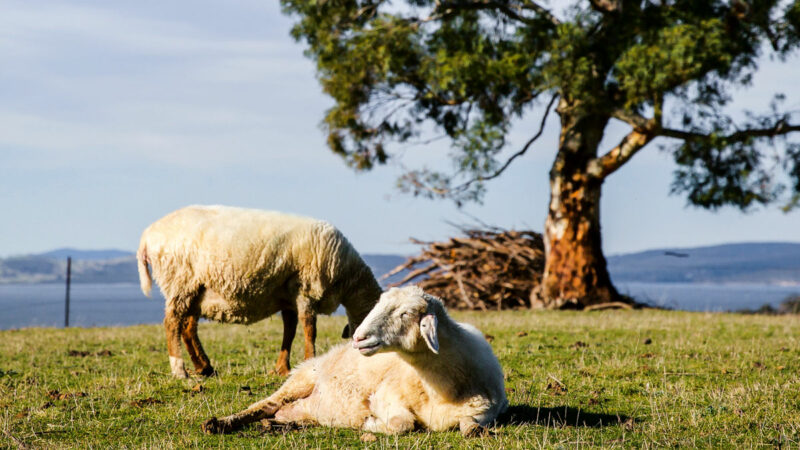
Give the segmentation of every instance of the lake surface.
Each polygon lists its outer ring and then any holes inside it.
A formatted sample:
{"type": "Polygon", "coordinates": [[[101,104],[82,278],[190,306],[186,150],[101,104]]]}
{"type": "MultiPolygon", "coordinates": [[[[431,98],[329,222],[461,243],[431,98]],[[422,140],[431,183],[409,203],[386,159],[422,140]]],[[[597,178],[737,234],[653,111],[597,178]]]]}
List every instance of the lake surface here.
{"type": "MultiPolygon", "coordinates": [[[[672,283],[630,283],[616,283],[620,291],[652,305],[692,311],[720,311],[744,309],[755,309],[766,303],[776,306],[788,296],[800,294],[800,286],[784,286],[741,284],[712,285],[672,283]]],[[[141,292],[137,283],[119,284],[73,284],[71,291],[70,314],[70,326],[84,327],[109,326],[161,323],[163,318],[164,299],[157,289],[153,289],[153,298],[147,298],[141,292]]],[[[0,329],[7,329],[38,326],[51,327],[63,327],[65,286],[60,284],[19,284],[15,285],[0,285],[0,329]]]]}
{"type": "Polygon", "coordinates": [[[615,284],[620,293],[629,295],[640,301],[653,306],[692,311],[734,311],[744,309],[757,309],[766,303],[776,307],[789,296],[800,295],[800,286],[763,285],[759,284],[711,284],[689,283],[663,283],[621,282],[615,284]]]}
{"type": "MultiPolygon", "coordinates": [[[[77,283],[71,285],[69,322],[71,326],[86,327],[161,323],[164,315],[164,298],[154,286],[152,298],[145,297],[137,284],[131,283],[109,284],[89,284],[77,283]]],[[[12,284],[0,286],[0,329],[5,329],[37,326],[54,327],[63,327],[65,312],[65,286],[61,284],[12,284]]]]}

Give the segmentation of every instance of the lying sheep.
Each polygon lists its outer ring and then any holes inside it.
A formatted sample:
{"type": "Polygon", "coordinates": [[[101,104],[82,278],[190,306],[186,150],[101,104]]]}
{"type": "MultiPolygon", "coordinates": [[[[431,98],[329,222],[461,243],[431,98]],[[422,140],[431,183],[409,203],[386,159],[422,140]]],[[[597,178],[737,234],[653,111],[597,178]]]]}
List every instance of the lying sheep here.
{"type": "Polygon", "coordinates": [[[353,428],[382,433],[403,433],[418,427],[435,431],[447,430],[458,426],[465,436],[482,432],[484,426],[494,421],[507,407],[502,369],[489,344],[475,327],[453,321],[447,314],[440,300],[423,292],[418,286],[388,290],[354,333],[352,345],[337,346],[324,355],[305,362],[294,370],[287,381],[271,396],[250,406],[246,410],[220,419],[211,418],[201,426],[206,433],[221,433],[233,431],[246,424],[263,419],[282,424],[318,424],[327,426],[353,428]]]}
{"type": "Polygon", "coordinates": [[[348,337],[368,313],[379,298],[381,290],[370,269],[343,235],[327,222],[280,213],[220,206],[191,206],[176,211],[155,222],[143,232],[137,255],[141,289],[148,297],[151,290],[151,275],[148,266],[166,298],[164,325],[172,375],[181,378],[187,377],[180,351],[180,341],[182,337],[197,373],[208,376],[215,371],[197,336],[197,321],[201,317],[221,322],[251,324],[280,311],[284,327],[283,340],[275,371],[283,376],[289,373],[289,356],[299,317],[305,336],[305,359],[315,356],[316,314],[332,314],[340,304],[345,307],[349,322],[342,337],[348,337]]]}

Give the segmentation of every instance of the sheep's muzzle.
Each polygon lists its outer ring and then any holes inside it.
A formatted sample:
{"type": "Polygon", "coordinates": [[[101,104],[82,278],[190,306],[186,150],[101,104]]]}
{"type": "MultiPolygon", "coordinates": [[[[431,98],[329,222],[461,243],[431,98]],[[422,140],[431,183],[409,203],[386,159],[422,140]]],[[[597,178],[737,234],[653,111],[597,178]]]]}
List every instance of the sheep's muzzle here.
{"type": "Polygon", "coordinates": [[[354,335],[352,344],[353,348],[357,349],[362,354],[368,356],[373,354],[377,352],[380,348],[382,344],[378,338],[374,336],[370,336],[363,338],[359,337],[358,335],[354,335]]]}

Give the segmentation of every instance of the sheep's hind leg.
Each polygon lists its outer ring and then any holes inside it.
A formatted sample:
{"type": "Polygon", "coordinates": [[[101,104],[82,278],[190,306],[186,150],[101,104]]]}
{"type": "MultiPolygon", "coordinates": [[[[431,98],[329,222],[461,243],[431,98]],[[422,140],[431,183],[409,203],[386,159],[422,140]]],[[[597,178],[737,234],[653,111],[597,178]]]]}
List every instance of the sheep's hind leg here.
{"type": "Polygon", "coordinates": [[[413,430],[415,425],[415,417],[411,411],[405,406],[403,400],[394,389],[386,384],[382,384],[369,399],[369,408],[372,415],[363,423],[362,428],[366,431],[377,432],[391,434],[399,434],[413,430]]]}
{"type": "Polygon", "coordinates": [[[189,315],[185,321],[182,336],[185,344],[195,368],[197,374],[205,376],[213,376],[216,374],[207,355],[204,350],[197,334],[198,322],[198,315],[189,315]]]}
{"type": "Polygon", "coordinates": [[[414,417],[410,412],[406,412],[393,416],[386,422],[374,416],[371,416],[367,418],[361,428],[365,431],[389,434],[401,434],[413,430],[415,425],[414,417]]]}
{"type": "Polygon", "coordinates": [[[305,359],[309,359],[315,357],[315,343],[317,331],[316,320],[316,314],[309,304],[308,300],[302,301],[298,301],[298,306],[299,316],[303,326],[305,341],[305,350],[304,355],[305,359]]]}
{"type": "Polygon", "coordinates": [[[228,433],[237,430],[250,423],[274,417],[280,408],[296,400],[309,396],[313,390],[316,379],[315,374],[316,366],[308,364],[301,367],[271,396],[253,404],[243,411],[221,418],[212,417],[202,424],[202,430],[209,434],[228,433]]]}
{"type": "Polygon", "coordinates": [[[275,367],[275,371],[278,375],[285,376],[289,374],[290,368],[290,360],[291,346],[295,336],[298,319],[298,315],[296,311],[288,309],[283,309],[281,313],[284,329],[280,353],[275,367]]]}
{"type": "Polygon", "coordinates": [[[315,418],[306,412],[306,404],[310,398],[304,398],[286,405],[279,409],[276,413],[272,422],[283,425],[305,426],[317,424],[315,418]]]}
{"type": "Polygon", "coordinates": [[[164,324],[167,341],[167,347],[169,356],[171,371],[172,375],[177,378],[188,378],[188,374],[185,369],[181,353],[180,341],[181,331],[183,327],[184,318],[172,308],[168,306],[165,310],[164,324]]]}

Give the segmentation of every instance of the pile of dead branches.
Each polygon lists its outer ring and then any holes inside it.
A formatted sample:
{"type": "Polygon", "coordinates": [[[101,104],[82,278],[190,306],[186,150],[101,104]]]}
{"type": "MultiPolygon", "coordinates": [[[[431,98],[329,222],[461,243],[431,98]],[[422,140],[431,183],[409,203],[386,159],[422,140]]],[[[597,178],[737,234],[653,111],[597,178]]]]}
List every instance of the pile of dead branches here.
{"type": "Polygon", "coordinates": [[[411,242],[424,246],[421,254],[411,258],[384,276],[385,278],[407,270],[407,275],[400,281],[389,286],[397,286],[410,282],[417,284],[427,292],[443,299],[448,308],[480,310],[526,308],[530,306],[530,293],[540,285],[544,264],[543,240],[541,234],[530,231],[518,231],[463,229],[464,237],[452,238],[444,242],[424,242],[412,238],[411,242]]]}

